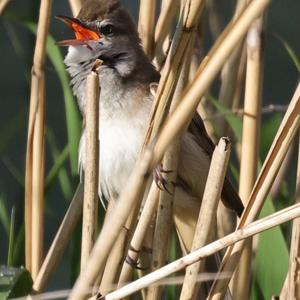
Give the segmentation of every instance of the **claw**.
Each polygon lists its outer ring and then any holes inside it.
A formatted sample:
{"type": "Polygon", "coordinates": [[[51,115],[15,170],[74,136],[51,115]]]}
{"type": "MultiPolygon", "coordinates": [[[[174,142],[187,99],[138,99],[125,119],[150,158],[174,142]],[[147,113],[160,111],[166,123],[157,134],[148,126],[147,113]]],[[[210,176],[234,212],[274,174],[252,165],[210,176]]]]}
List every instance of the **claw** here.
{"type": "Polygon", "coordinates": [[[162,172],[163,173],[167,174],[173,172],[172,170],[164,170],[162,167],[162,165],[160,165],[156,167],[154,171],[154,179],[157,185],[157,186],[160,190],[168,192],[171,196],[172,194],[168,189],[167,187],[168,183],[166,179],[162,176],[162,172]]]}

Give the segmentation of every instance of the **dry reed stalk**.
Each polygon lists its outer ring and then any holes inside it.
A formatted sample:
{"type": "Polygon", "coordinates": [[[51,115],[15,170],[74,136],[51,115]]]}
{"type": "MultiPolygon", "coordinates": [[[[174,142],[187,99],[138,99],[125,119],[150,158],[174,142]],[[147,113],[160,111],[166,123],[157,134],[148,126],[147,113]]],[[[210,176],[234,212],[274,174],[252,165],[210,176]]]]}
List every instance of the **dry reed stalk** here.
{"type": "Polygon", "coordinates": [[[294,152],[296,144],[297,143],[293,143],[290,148],[286,156],[278,173],[271,189],[270,192],[271,199],[274,201],[276,201],[279,193],[282,187],[282,184],[287,177],[287,173],[290,169],[291,163],[293,162],[294,156],[294,152]]]}
{"type": "Polygon", "coordinates": [[[46,40],[48,32],[52,0],[46,0],[41,2],[35,49],[33,60],[31,89],[29,115],[26,160],[25,183],[25,252],[26,268],[32,272],[33,279],[35,278],[40,267],[42,257],[43,241],[43,212],[44,166],[44,112],[45,108],[44,91],[45,86],[44,75],[44,68],[46,52],[46,40]],[[36,235],[33,237],[32,229],[36,235]],[[33,220],[33,215],[38,219],[33,220]]]}
{"type": "MultiPolygon", "coordinates": [[[[293,222],[290,250],[290,258],[289,269],[287,277],[287,297],[280,297],[280,299],[292,300],[293,299],[300,299],[300,286],[299,288],[300,283],[299,279],[300,259],[300,220],[296,218],[293,222]]],[[[300,203],[300,138],[298,144],[298,165],[297,169],[296,190],[296,204],[300,203]]]]}
{"type": "MultiPolygon", "coordinates": [[[[157,212],[157,216],[153,240],[151,269],[154,270],[159,268],[165,264],[167,260],[172,225],[174,200],[175,188],[174,182],[176,182],[177,178],[178,157],[180,149],[180,139],[174,139],[165,154],[163,160],[163,169],[167,171],[172,171],[169,173],[165,173],[164,177],[167,183],[167,190],[162,190],[160,193],[160,197],[157,212]]],[[[178,104],[181,94],[187,83],[190,69],[190,57],[186,57],[182,68],[180,76],[171,104],[169,111],[169,115],[172,115],[178,104]]],[[[162,291],[162,286],[153,286],[148,289],[147,294],[147,300],[156,299],[160,298],[162,291]]],[[[190,52],[194,45],[194,38],[189,42],[188,52],[190,52]]],[[[181,237],[185,240],[185,236],[181,237]]]]}
{"type": "Polygon", "coordinates": [[[223,21],[221,17],[221,14],[218,0],[209,0],[208,2],[207,0],[206,6],[208,15],[209,27],[211,33],[214,40],[216,40],[222,31],[223,27],[223,21]]]}
{"type": "Polygon", "coordinates": [[[253,0],[246,8],[235,23],[229,25],[208,55],[208,57],[205,61],[205,65],[200,66],[196,76],[193,82],[189,84],[180,103],[171,118],[169,118],[160,134],[154,149],[154,156],[151,163],[151,167],[154,167],[160,161],[165,150],[169,144],[191,120],[201,98],[205,93],[209,86],[220,70],[225,61],[230,55],[237,42],[242,38],[251,24],[264,10],[270,2],[272,0],[253,0]]]}
{"type": "Polygon", "coordinates": [[[196,33],[192,29],[198,24],[200,16],[204,7],[204,0],[187,0],[183,5],[177,29],[174,36],[173,40],[162,75],[155,99],[157,106],[156,110],[154,110],[150,119],[153,124],[149,129],[146,135],[146,142],[152,137],[156,136],[160,130],[169,110],[170,104],[175,91],[177,82],[179,78],[185,57],[191,57],[192,46],[190,47],[196,33]]]}
{"type": "Polygon", "coordinates": [[[171,30],[172,23],[177,12],[180,4],[180,0],[163,0],[161,6],[161,10],[155,29],[154,44],[155,42],[154,59],[154,64],[156,65],[157,69],[161,69],[162,64],[166,57],[165,44],[168,49],[169,40],[168,35],[170,34],[171,30]]]}
{"type": "MultiPolygon", "coordinates": [[[[124,298],[137,291],[147,287],[164,278],[196,262],[221,250],[242,240],[289,221],[300,217],[300,204],[296,204],[287,208],[254,222],[249,224],[242,228],[234,232],[203,247],[198,249],[191,253],[147,275],[113,292],[105,296],[105,300],[115,300],[124,298]]],[[[94,300],[97,298],[96,297],[90,298],[94,300]]]]}
{"type": "Polygon", "coordinates": [[[2,15],[5,10],[12,0],[2,0],[0,3],[0,15],[2,15]]]}
{"type": "Polygon", "coordinates": [[[77,189],[72,200],[70,205],[60,226],[50,247],[45,259],[35,280],[33,284],[33,291],[39,293],[43,291],[46,287],[50,279],[59,263],[68,244],[71,238],[73,232],[82,214],[83,196],[83,184],[80,184],[77,189]]]}
{"type": "Polygon", "coordinates": [[[69,299],[76,300],[83,299],[90,293],[90,289],[96,280],[97,276],[103,272],[105,265],[105,263],[112,247],[116,240],[122,227],[125,223],[132,210],[139,206],[140,196],[144,192],[147,180],[148,180],[150,175],[148,171],[149,170],[150,160],[153,152],[146,148],[143,154],[143,160],[139,159],[127,184],[122,193],[110,218],[110,222],[105,223],[92,251],[86,267],[80,275],[76,282],[70,295],[69,299]]]}
{"type": "MultiPolygon", "coordinates": [[[[132,229],[137,221],[138,215],[140,210],[140,206],[136,206],[136,208],[131,211],[123,228],[121,228],[119,235],[110,253],[106,263],[105,269],[103,273],[101,284],[99,290],[100,294],[105,294],[111,291],[112,287],[116,285],[117,278],[119,277],[123,260],[126,252],[127,253],[129,245],[129,241],[132,235],[132,229]]],[[[113,226],[112,222],[109,226],[113,226]]]]}
{"type": "Polygon", "coordinates": [[[69,0],[69,3],[73,16],[77,16],[82,6],[82,1],[80,0],[69,0]]]}
{"type": "Polygon", "coordinates": [[[239,109],[241,100],[242,93],[244,86],[245,79],[245,75],[247,55],[245,43],[242,51],[241,56],[238,72],[236,82],[236,87],[233,95],[232,106],[232,110],[234,111],[238,109],[239,109]]]}
{"type": "MultiPolygon", "coordinates": [[[[233,96],[236,89],[237,79],[243,45],[243,41],[239,41],[235,48],[223,67],[221,73],[221,85],[219,95],[219,102],[223,105],[229,108],[233,107],[232,106],[233,96]]],[[[248,0],[238,0],[236,4],[235,13],[232,20],[233,23],[237,19],[241,12],[245,9],[248,0]]],[[[218,129],[220,135],[228,135],[228,125],[225,119],[221,118],[217,123],[218,129]]]]}
{"type": "Polygon", "coordinates": [[[32,241],[31,274],[33,279],[36,279],[43,260],[44,230],[44,182],[45,160],[45,76],[43,75],[39,89],[39,97],[34,128],[32,152],[33,157],[32,166],[32,241]]]}
{"type": "Polygon", "coordinates": [[[114,286],[115,286],[116,282],[115,282],[118,274],[119,274],[120,269],[124,256],[124,248],[126,241],[128,230],[127,231],[127,226],[125,224],[125,228],[122,228],[118,237],[115,243],[107,260],[104,272],[103,273],[102,280],[99,288],[99,292],[104,295],[112,291],[114,286]]]}
{"type": "MultiPolygon", "coordinates": [[[[243,128],[241,154],[240,176],[239,193],[245,207],[246,206],[257,176],[257,167],[259,146],[261,102],[262,88],[263,66],[263,18],[259,18],[253,23],[248,32],[246,41],[247,45],[247,62],[246,77],[245,96],[243,122],[243,128]]],[[[247,245],[244,248],[239,265],[234,275],[232,282],[232,292],[233,298],[239,297],[242,299],[248,299],[250,291],[251,268],[252,248],[252,238],[246,241],[247,245]]]]}
{"type": "Polygon", "coordinates": [[[148,57],[152,57],[154,42],[155,23],[156,9],[157,1],[155,0],[150,1],[148,0],[140,0],[140,7],[139,14],[138,29],[144,50],[148,56],[148,57]]]}
{"type": "MultiPolygon", "coordinates": [[[[230,141],[226,138],[222,138],[220,141],[213,154],[206,183],[201,205],[191,252],[202,247],[213,239],[214,232],[213,229],[216,222],[216,212],[221,195],[229,159],[230,155],[230,141]]],[[[202,260],[188,267],[185,272],[185,276],[180,297],[181,300],[190,299],[196,299],[199,287],[197,279],[198,278],[198,274],[202,272],[204,267],[204,261],[202,260]]]]}
{"type": "Polygon", "coordinates": [[[98,198],[99,156],[99,97],[100,91],[98,74],[93,70],[87,77],[86,88],[87,96],[85,120],[86,144],[86,164],[84,176],[84,192],[83,211],[82,234],[81,257],[81,271],[85,266],[96,239],[97,227],[98,198]]]}
{"type": "MultiPolygon", "coordinates": [[[[152,254],[151,271],[155,270],[159,268],[165,264],[167,260],[170,240],[170,235],[172,226],[173,206],[175,187],[171,182],[176,182],[177,173],[178,157],[178,153],[180,148],[180,144],[177,140],[177,142],[173,142],[171,146],[165,154],[163,161],[163,169],[172,172],[170,173],[165,173],[164,177],[167,183],[167,190],[161,190],[160,195],[159,203],[157,209],[157,215],[155,227],[153,241],[152,254]]],[[[151,300],[160,299],[162,291],[162,286],[155,286],[148,288],[147,295],[147,300],[151,300]]]]}
{"type": "Polygon", "coordinates": [[[132,239],[130,245],[127,255],[127,259],[123,263],[122,269],[119,280],[118,287],[122,286],[126,283],[130,281],[133,269],[133,265],[137,264],[138,259],[141,249],[144,238],[147,232],[149,226],[154,215],[155,208],[157,207],[159,192],[158,187],[154,181],[152,184],[138,223],[132,239]],[[131,264],[128,263],[130,260],[131,264]]]}
{"type": "MultiPolygon", "coordinates": [[[[113,198],[111,199],[109,199],[106,210],[103,223],[102,228],[108,223],[110,222],[110,218],[113,211],[114,211],[117,199],[113,198]]],[[[106,262],[105,263],[105,268],[99,272],[96,279],[94,283],[92,295],[97,294],[99,291],[104,272],[107,265],[107,261],[109,260],[109,255],[106,262]]],[[[122,230],[121,228],[120,230],[122,230]]]]}
{"type": "Polygon", "coordinates": [[[239,194],[245,206],[254,185],[257,175],[257,167],[260,131],[260,115],[261,105],[262,83],[263,70],[262,61],[263,57],[262,32],[263,21],[261,17],[253,23],[248,32],[247,39],[247,68],[246,75],[245,98],[243,120],[243,128],[241,156],[240,179],[239,194]]]}
{"type": "MultiPolygon", "coordinates": [[[[257,180],[252,191],[243,214],[238,225],[238,228],[242,228],[246,224],[248,224],[254,220],[258,214],[270,189],[279,168],[287,152],[299,125],[300,101],[300,83],[299,83],[286,113],[270,149],[257,180]]],[[[233,272],[238,262],[241,251],[243,249],[244,243],[239,243],[229,248],[228,248],[224,257],[220,268],[220,272],[233,272]]],[[[220,280],[216,279],[210,291],[210,299],[223,299],[224,293],[226,291],[229,280],[224,279],[220,280]]]]}
{"type": "MultiPolygon", "coordinates": [[[[201,205],[191,251],[194,251],[203,246],[213,239],[213,228],[215,224],[217,207],[220,199],[230,155],[230,150],[231,146],[229,140],[226,138],[221,138],[218,145],[215,149],[213,154],[209,171],[201,205]]],[[[198,274],[203,271],[204,261],[202,260],[186,268],[184,281],[180,297],[180,300],[191,299],[196,299],[198,292],[199,285],[198,284],[198,274]]]]}

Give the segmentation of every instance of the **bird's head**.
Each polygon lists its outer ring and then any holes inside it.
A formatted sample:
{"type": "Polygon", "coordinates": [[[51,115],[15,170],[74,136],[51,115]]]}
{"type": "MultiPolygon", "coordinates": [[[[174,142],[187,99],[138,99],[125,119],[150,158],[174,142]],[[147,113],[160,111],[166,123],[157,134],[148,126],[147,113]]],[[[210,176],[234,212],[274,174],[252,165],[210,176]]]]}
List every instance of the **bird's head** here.
{"type": "Polygon", "coordinates": [[[136,26],[131,17],[123,7],[118,0],[86,0],[77,17],[73,18],[62,16],[57,17],[65,22],[75,33],[75,39],[58,42],[59,45],[69,46],[69,50],[65,61],[67,65],[78,63],[82,63],[98,58],[102,60],[104,65],[115,68],[122,77],[128,76],[134,69],[138,63],[139,58],[144,56],[136,26]]]}

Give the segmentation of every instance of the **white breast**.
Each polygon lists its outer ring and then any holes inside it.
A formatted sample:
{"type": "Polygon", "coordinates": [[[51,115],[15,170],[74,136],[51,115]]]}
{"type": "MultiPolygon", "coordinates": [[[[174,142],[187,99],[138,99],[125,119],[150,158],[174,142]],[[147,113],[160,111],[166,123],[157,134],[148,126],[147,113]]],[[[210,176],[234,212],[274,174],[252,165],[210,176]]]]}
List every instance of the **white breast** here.
{"type": "MultiPolygon", "coordinates": [[[[141,148],[150,113],[152,102],[151,96],[141,94],[139,87],[132,87],[129,89],[123,86],[121,87],[118,82],[108,85],[103,85],[103,80],[108,81],[111,74],[102,70],[100,80],[102,87],[100,97],[100,115],[99,122],[100,130],[99,134],[100,140],[100,170],[99,168],[101,191],[106,198],[117,198],[127,181],[132,171],[141,148]]],[[[83,133],[80,145],[79,154],[80,165],[84,170],[85,162],[85,137],[83,133]]],[[[112,77],[109,82],[111,83],[116,79],[112,77]]]]}

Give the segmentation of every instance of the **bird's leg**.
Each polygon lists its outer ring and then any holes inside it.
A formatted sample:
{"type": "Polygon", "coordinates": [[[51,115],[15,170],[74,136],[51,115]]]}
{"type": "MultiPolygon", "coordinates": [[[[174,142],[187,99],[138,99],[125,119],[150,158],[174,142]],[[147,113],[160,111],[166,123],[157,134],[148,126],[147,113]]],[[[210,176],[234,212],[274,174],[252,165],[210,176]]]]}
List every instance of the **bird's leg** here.
{"type": "Polygon", "coordinates": [[[162,164],[160,164],[154,169],[153,173],[154,179],[158,188],[161,190],[165,190],[166,191],[170,194],[171,194],[167,187],[168,182],[167,181],[163,176],[163,173],[165,173],[165,174],[173,172],[172,170],[164,170],[162,164]]]}

